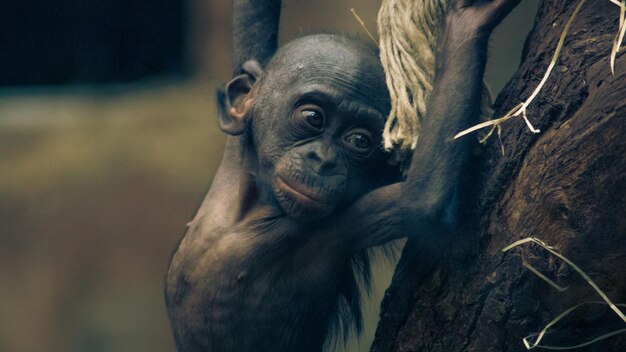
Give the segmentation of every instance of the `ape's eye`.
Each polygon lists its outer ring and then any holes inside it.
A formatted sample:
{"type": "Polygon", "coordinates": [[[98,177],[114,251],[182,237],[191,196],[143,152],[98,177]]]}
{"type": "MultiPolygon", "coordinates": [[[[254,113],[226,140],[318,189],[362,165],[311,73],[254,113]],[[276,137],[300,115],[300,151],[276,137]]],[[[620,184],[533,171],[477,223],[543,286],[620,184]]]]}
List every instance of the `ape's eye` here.
{"type": "Polygon", "coordinates": [[[321,112],[314,110],[309,109],[305,109],[301,111],[302,118],[303,116],[305,120],[306,120],[308,124],[317,129],[322,129],[324,125],[324,118],[321,112]]]}
{"type": "Polygon", "coordinates": [[[358,152],[367,152],[372,148],[373,144],[370,136],[364,133],[360,133],[352,133],[345,136],[344,140],[347,144],[350,147],[354,150],[358,152]]]}

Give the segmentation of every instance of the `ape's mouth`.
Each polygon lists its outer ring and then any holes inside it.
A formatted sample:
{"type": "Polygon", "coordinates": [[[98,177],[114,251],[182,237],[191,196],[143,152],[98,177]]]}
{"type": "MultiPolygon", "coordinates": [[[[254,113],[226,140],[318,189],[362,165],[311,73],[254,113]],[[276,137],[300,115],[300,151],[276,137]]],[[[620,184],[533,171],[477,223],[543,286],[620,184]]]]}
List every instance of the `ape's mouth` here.
{"type": "Polygon", "coordinates": [[[276,187],[282,192],[284,196],[287,196],[299,204],[307,208],[324,211],[334,208],[335,204],[329,201],[329,199],[323,195],[314,192],[300,185],[296,185],[290,184],[281,177],[277,175],[276,180],[276,187]]]}

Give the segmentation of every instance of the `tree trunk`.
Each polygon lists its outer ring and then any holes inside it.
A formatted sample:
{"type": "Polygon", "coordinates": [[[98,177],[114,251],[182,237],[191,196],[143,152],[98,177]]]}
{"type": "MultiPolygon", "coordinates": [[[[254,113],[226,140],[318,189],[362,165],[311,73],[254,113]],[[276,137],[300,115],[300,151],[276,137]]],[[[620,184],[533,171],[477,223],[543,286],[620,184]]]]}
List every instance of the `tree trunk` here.
{"type": "MultiPolygon", "coordinates": [[[[524,351],[523,337],[539,331],[558,314],[579,303],[602,300],[592,288],[562,261],[537,245],[526,244],[505,254],[499,250],[519,239],[534,236],[553,246],[583,269],[615,303],[626,303],[626,56],[618,53],[613,77],[608,66],[612,43],[618,29],[619,8],[606,0],[586,1],[572,25],[556,67],[543,89],[528,109],[528,117],[542,133],[530,134],[522,119],[513,119],[503,125],[502,141],[506,152],[502,156],[496,134],[475,158],[473,173],[466,177],[464,204],[468,204],[462,233],[448,235],[432,233],[418,234],[408,241],[382,305],[381,318],[371,351],[426,351],[430,352],[477,351],[524,351]],[[568,290],[561,293],[522,266],[522,259],[568,290]]],[[[578,1],[545,0],[540,7],[534,27],[527,40],[521,67],[496,100],[496,115],[500,116],[529,96],[541,80],[555,49],[562,30],[578,1]]],[[[585,305],[552,328],[541,344],[562,346],[575,345],[614,330],[626,328],[626,324],[605,305],[585,305]]],[[[584,351],[626,351],[626,334],[621,334],[580,349],[584,351]]]]}

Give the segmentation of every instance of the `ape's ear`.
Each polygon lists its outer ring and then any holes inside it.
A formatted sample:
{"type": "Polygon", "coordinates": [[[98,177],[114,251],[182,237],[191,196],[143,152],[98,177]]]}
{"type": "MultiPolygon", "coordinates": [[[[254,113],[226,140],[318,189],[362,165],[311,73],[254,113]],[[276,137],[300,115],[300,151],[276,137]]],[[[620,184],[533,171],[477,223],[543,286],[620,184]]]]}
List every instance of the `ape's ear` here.
{"type": "Polygon", "coordinates": [[[239,135],[243,133],[246,127],[250,112],[252,100],[250,93],[254,84],[260,77],[263,73],[263,70],[257,61],[251,60],[245,62],[242,67],[242,74],[232,79],[226,86],[224,91],[218,92],[218,104],[221,105],[219,123],[220,129],[226,133],[232,135],[239,135]]]}

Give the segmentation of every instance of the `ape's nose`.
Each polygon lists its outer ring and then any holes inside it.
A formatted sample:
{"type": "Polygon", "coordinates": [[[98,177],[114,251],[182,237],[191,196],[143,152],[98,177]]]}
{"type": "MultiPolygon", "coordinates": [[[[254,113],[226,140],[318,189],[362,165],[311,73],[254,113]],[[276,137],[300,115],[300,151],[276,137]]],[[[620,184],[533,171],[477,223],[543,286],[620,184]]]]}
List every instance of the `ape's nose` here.
{"type": "Polygon", "coordinates": [[[316,172],[322,175],[334,174],[336,171],[338,154],[336,148],[332,145],[325,144],[321,142],[316,142],[311,145],[309,150],[305,154],[305,159],[309,166],[316,172]]]}

